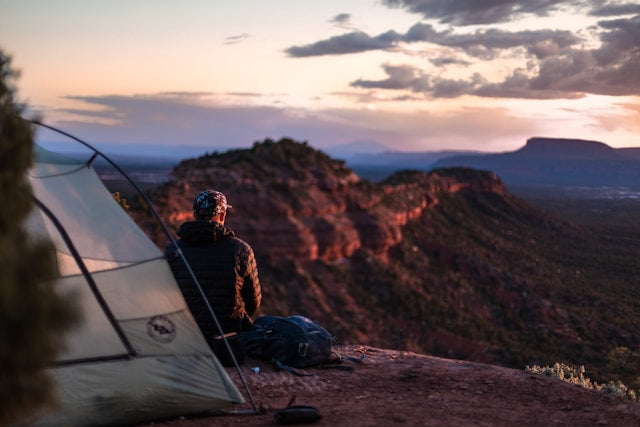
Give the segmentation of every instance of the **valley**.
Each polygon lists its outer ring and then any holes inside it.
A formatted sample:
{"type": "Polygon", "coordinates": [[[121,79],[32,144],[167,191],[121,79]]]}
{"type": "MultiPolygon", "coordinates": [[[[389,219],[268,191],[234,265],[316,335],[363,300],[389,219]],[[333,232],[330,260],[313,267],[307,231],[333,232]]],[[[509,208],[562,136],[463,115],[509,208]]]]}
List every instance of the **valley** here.
{"type": "MultiPolygon", "coordinates": [[[[562,362],[586,367],[589,376],[599,381],[620,380],[638,389],[640,374],[639,338],[635,332],[640,328],[640,294],[636,285],[640,266],[640,231],[634,220],[640,209],[635,199],[566,198],[563,194],[518,187],[512,191],[491,173],[462,168],[399,172],[377,183],[362,179],[344,164],[293,140],[265,141],[248,150],[208,155],[179,163],[166,183],[148,186],[149,196],[170,228],[175,231],[182,221],[189,219],[193,194],[216,183],[235,207],[227,224],[254,247],[258,259],[264,296],[263,314],[302,314],[319,321],[345,343],[369,345],[518,368],[562,362]]],[[[138,200],[130,200],[132,215],[162,249],[167,242],[138,200]]]]}

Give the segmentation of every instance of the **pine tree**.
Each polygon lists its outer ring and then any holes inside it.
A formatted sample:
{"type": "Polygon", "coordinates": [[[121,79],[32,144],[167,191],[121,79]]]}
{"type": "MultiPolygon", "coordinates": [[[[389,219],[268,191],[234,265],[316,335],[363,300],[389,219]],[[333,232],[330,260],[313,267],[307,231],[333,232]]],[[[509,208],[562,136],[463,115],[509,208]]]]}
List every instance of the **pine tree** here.
{"type": "Polygon", "coordinates": [[[25,175],[32,162],[33,134],[30,124],[20,117],[24,109],[14,99],[15,90],[12,84],[18,74],[10,68],[10,59],[0,51],[0,321],[0,415],[0,425],[18,421],[42,407],[53,403],[55,399],[51,380],[43,368],[51,365],[62,348],[63,333],[78,321],[78,310],[71,297],[58,295],[52,285],[57,273],[55,250],[50,241],[36,241],[28,236],[23,224],[33,206],[31,189],[25,175]]]}

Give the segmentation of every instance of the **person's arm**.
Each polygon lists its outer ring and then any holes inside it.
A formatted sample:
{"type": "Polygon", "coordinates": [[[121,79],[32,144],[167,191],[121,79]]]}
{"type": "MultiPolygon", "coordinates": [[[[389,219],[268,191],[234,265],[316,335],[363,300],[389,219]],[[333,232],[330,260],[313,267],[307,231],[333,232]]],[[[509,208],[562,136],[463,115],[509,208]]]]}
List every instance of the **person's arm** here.
{"type": "Polygon", "coordinates": [[[245,305],[245,310],[249,316],[253,316],[258,309],[261,303],[261,287],[259,281],[257,265],[253,251],[249,247],[248,251],[247,264],[243,284],[241,291],[241,295],[245,305]]]}

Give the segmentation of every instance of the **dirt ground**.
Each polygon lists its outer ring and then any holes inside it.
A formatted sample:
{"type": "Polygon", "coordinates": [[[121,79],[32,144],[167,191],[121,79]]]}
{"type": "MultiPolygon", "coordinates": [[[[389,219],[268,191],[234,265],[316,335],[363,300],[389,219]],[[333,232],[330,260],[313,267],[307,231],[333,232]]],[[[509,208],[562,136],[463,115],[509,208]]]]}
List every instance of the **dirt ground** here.
{"type": "Polygon", "coordinates": [[[384,426],[388,425],[445,426],[640,426],[640,404],[592,391],[552,378],[517,370],[476,363],[451,360],[401,351],[386,350],[365,346],[344,346],[343,353],[352,356],[365,355],[362,365],[345,361],[344,365],[353,367],[352,371],[316,368],[304,370],[313,376],[299,377],[283,371],[276,372],[269,363],[247,359],[240,369],[255,403],[262,413],[256,415],[235,368],[227,368],[230,376],[245,396],[247,403],[230,408],[224,414],[182,418],[153,423],[153,426],[172,427],[237,426],[259,426],[278,425],[274,414],[292,401],[296,405],[310,405],[316,408],[323,417],[313,425],[338,426],[384,426]]]}

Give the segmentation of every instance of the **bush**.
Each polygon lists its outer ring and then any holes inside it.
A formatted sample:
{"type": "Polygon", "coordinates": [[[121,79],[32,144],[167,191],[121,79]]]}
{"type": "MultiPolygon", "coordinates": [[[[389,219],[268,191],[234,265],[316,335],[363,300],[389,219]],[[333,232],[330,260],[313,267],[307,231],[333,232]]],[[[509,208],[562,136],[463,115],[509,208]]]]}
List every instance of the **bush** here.
{"type": "Polygon", "coordinates": [[[638,393],[619,381],[615,382],[611,381],[605,384],[599,384],[584,375],[585,371],[584,366],[578,368],[562,363],[555,363],[553,367],[546,366],[542,367],[535,365],[526,367],[525,371],[543,375],[556,377],[563,381],[580,386],[587,389],[612,394],[616,396],[638,402],[638,393]]]}

